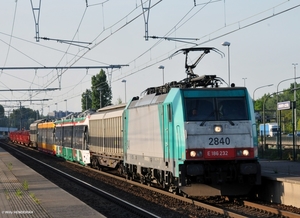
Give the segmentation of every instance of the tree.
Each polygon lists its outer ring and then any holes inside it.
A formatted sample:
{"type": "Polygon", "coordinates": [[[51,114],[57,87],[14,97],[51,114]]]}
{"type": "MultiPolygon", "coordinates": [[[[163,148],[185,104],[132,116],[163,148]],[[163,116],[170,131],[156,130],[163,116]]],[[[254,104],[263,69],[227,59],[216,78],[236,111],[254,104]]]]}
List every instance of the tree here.
{"type": "Polygon", "coordinates": [[[0,127],[5,127],[7,124],[7,117],[5,117],[4,107],[1,105],[0,106],[0,127]]]}
{"type": "Polygon", "coordinates": [[[0,107],[0,118],[4,118],[4,111],[5,111],[3,106],[1,104],[0,107]]]}
{"type": "MultiPolygon", "coordinates": [[[[260,111],[261,115],[263,111],[263,105],[265,101],[265,103],[264,108],[265,106],[265,116],[272,117],[270,118],[274,117],[276,121],[276,114],[275,116],[277,109],[277,99],[279,103],[280,102],[289,101],[291,102],[294,101],[294,83],[291,83],[289,88],[279,92],[277,96],[276,94],[270,95],[269,93],[262,96],[262,98],[256,100],[254,105],[255,109],[255,111],[260,111]]],[[[292,111],[291,109],[289,110],[282,110],[281,113],[281,121],[282,131],[286,132],[287,133],[291,133],[293,128],[292,123],[292,111]]],[[[297,119],[296,124],[297,122],[297,128],[295,129],[299,130],[300,128],[300,117],[298,112],[300,109],[300,92],[297,90],[296,93],[296,101],[297,119]]],[[[296,85],[296,89],[300,88],[300,87],[297,83],[296,85]]]]}
{"type": "Polygon", "coordinates": [[[82,95],[81,101],[82,107],[82,111],[84,111],[92,108],[92,91],[88,89],[86,89],[86,90],[82,95]]]}
{"type": "Polygon", "coordinates": [[[10,122],[10,126],[13,127],[21,129],[23,128],[25,129],[29,129],[30,124],[34,122],[35,120],[39,119],[39,111],[36,111],[29,108],[21,107],[19,108],[21,109],[14,109],[10,115],[10,119],[9,117],[10,122]]]}
{"type": "Polygon", "coordinates": [[[104,70],[102,69],[101,69],[100,73],[92,77],[92,108],[96,109],[104,107],[113,104],[111,103],[112,97],[111,87],[108,85],[107,81],[107,78],[104,70]],[[101,93],[101,98],[100,96],[101,93]],[[101,102],[101,106],[100,104],[101,102]]]}

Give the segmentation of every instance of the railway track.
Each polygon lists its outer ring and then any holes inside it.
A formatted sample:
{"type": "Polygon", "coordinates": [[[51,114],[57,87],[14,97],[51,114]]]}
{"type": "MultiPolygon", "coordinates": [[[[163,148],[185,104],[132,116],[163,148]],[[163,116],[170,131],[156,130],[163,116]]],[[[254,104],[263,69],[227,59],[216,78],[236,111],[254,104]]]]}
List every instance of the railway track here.
{"type": "MultiPolygon", "coordinates": [[[[55,159],[58,163],[56,167],[61,168],[66,165],[69,166],[63,171],[72,172],[71,179],[75,181],[80,177],[82,178],[89,177],[95,180],[94,183],[100,178],[105,183],[115,186],[119,189],[125,190],[129,194],[136,195],[139,199],[144,197],[144,201],[142,208],[150,208],[142,210],[153,212],[148,212],[151,216],[155,214],[162,217],[300,217],[300,215],[286,211],[271,207],[253,203],[248,201],[240,201],[230,202],[228,201],[218,202],[218,198],[198,199],[194,199],[186,198],[151,187],[147,186],[115,176],[105,172],[81,166],[75,163],[66,162],[54,157],[44,154],[35,156],[44,156],[51,159],[47,160],[52,163],[55,159]],[[148,200],[152,203],[147,203],[148,200]]],[[[18,148],[30,153],[29,156],[33,156],[32,154],[38,152],[34,150],[29,151],[27,147],[23,148],[18,148]]],[[[96,189],[90,191],[97,193],[99,188],[95,187],[96,189]]],[[[83,182],[89,187],[94,185],[87,184],[86,180],[83,182]]],[[[124,193],[120,195],[128,195],[124,193]]],[[[106,190],[111,188],[105,188],[106,190]]]]}
{"type": "MultiPolygon", "coordinates": [[[[44,163],[44,162],[29,155],[17,148],[9,147],[5,146],[3,148],[9,151],[13,155],[17,155],[20,160],[27,164],[30,162],[34,164],[39,165],[44,171],[49,173],[51,171],[54,177],[62,182],[61,183],[68,184],[78,190],[78,186],[82,192],[89,193],[93,193],[90,198],[90,200],[92,199],[100,204],[110,205],[112,211],[116,211],[113,213],[121,214],[125,214],[130,217],[144,217],[155,218],[160,217],[140,207],[130,203],[111,194],[102,189],[96,187],[67,173],[48,164],[44,163]],[[107,203],[108,200],[111,203],[107,203]]],[[[114,216],[112,213],[108,216],[114,216]]]]}

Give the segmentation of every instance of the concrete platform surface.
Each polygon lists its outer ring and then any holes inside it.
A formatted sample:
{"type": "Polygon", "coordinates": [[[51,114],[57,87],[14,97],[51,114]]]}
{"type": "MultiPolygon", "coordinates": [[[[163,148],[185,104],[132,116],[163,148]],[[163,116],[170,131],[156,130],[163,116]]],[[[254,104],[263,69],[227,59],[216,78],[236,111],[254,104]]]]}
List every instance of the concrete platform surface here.
{"type": "Polygon", "coordinates": [[[259,162],[261,166],[263,176],[272,177],[273,177],[279,180],[290,180],[299,181],[300,183],[300,162],[295,161],[279,160],[260,160],[259,162]]]}
{"type": "Polygon", "coordinates": [[[260,160],[261,167],[262,171],[262,185],[260,189],[259,196],[262,199],[276,203],[282,203],[280,204],[291,205],[300,208],[300,162],[293,161],[279,160],[274,161],[268,160],[260,160]]]}
{"type": "Polygon", "coordinates": [[[49,181],[39,174],[18,160],[0,147],[0,218],[25,217],[35,218],[53,217],[51,218],[72,217],[82,217],[86,218],[103,217],[104,216],[76,198],[49,181]]]}

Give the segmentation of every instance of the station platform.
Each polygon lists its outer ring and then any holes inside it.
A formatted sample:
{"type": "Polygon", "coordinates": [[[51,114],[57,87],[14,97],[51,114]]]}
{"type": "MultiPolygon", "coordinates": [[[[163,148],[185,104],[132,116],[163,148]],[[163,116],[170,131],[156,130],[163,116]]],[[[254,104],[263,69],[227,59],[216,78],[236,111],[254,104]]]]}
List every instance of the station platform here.
{"type": "Polygon", "coordinates": [[[0,147],[0,218],[24,217],[37,218],[42,218],[81,217],[90,218],[99,217],[106,217],[104,216],[76,198],[49,181],[21,162],[0,147]]]}
{"type": "Polygon", "coordinates": [[[300,162],[295,161],[281,160],[267,160],[263,159],[259,161],[261,166],[262,180],[262,185],[258,194],[259,197],[265,200],[273,202],[282,204],[289,205],[300,208],[300,162]]]}

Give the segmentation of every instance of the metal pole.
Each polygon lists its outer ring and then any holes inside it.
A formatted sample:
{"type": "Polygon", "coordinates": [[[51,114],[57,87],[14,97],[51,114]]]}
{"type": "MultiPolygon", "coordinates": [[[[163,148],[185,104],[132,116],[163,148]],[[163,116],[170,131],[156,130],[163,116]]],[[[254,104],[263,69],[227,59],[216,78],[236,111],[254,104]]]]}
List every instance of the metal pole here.
{"type": "Polygon", "coordinates": [[[127,94],[126,91],[127,93],[126,88],[126,81],[125,83],[125,102],[127,102],[127,94]]]}
{"type": "Polygon", "coordinates": [[[163,86],[164,84],[164,67],[162,71],[163,81],[163,86]]]}
{"type": "Polygon", "coordinates": [[[20,130],[22,130],[22,116],[21,105],[21,101],[19,102],[20,104],[20,130]]]}
{"type": "Polygon", "coordinates": [[[261,86],[257,88],[253,91],[253,102],[255,100],[254,95],[256,91],[257,90],[261,88],[272,86],[274,85],[272,84],[267,85],[261,86]]]}
{"type": "Polygon", "coordinates": [[[230,81],[230,43],[228,46],[228,74],[229,88],[231,86],[230,81]]]}
{"type": "Polygon", "coordinates": [[[281,109],[279,112],[279,129],[280,127],[278,137],[279,137],[278,139],[278,143],[280,155],[279,153],[280,160],[282,160],[282,136],[281,132],[282,134],[281,119],[281,109]]]}
{"type": "Polygon", "coordinates": [[[164,86],[164,68],[166,68],[162,65],[158,67],[158,69],[162,69],[162,73],[163,83],[164,86]]]}
{"type": "Polygon", "coordinates": [[[56,107],[55,118],[59,117],[57,116],[58,114],[58,110],[57,103],[55,103],[56,107]]]}
{"type": "Polygon", "coordinates": [[[293,125],[292,123],[293,129],[293,134],[294,132],[293,137],[293,161],[297,160],[296,159],[296,154],[295,147],[296,137],[295,130],[296,132],[295,127],[295,114],[294,112],[295,108],[296,104],[295,106],[295,102],[296,101],[292,102],[292,106],[293,114],[292,119],[293,125]]]}
{"type": "Polygon", "coordinates": [[[222,43],[223,46],[227,46],[228,48],[228,87],[232,86],[230,84],[230,51],[229,46],[230,48],[230,42],[225,41],[225,42],[222,43]]]}
{"type": "MultiPolygon", "coordinates": [[[[295,118],[294,123],[294,137],[298,136],[297,135],[297,116],[296,101],[296,67],[298,64],[299,63],[295,63],[291,64],[294,66],[294,103],[295,101],[294,105],[295,103],[294,107],[295,106],[293,110],[294,120],[295,118]]],[[[293,140],[293,144],[295,141],[296,140],[293,140]]]]}
{"type": "Polygon", "coordinates": [[[88,109],[87,106],[87,93],[85,94],[86,100],[86,111],[88,109]]]}
{"type": "Polygon", "coordinates": [[[263,124],[264,128],[263,137],[262,152],[262,158],[264,158],[264,150],[266,146],[266,136],[265,121],[265,103],[268,97],[269,96],[267,96],[264,101],[263,104],[263,124]]]}
{"type": "Polygon", "coordinates": [[[264,135],[263,140],[264,138],[263,146],[264,148],[262,150],[262,159],[264,156],[264,150],[267,148],[266,143],[266,131],[265,127],[266,129],[265,122],[265,104],[268,98],[273,95],[277,94],[277,91],[276,93],[272,93],[266,96],[266,97],[263,102],[263,120],[264,130],[263,137],[264,135]]]}
{"type": "MultiPolygon", "coordinates": [[[[278,103],[279,99],[278,99],[278,93],[280,92],[278,90],[279,89],[279,86],[282,82],[288,81],[288,80],[292,80],[292,79],[299,79],[300,77],[294,77],[294,78],[285,79],[285,80],[283,80],[278,83],[278,85],[277,85],[277,103],[278,103]]],[[[278,120],[278,117],[277,117],[277,120],[278,120]]],[[[278,115],[277,115],[278,116],[278,115]]]]}
{"type": "Polygon", "coordinates": [[[125,104],[127,102],[126,93],[126,83],[127,81],[126,80],[122,80],[123,84],[124,82],[125,88],[125,104]]]}
{"type": "Polygon", "coordinates": [[[244,87],[246,87],[246,83],[245,80],[248,78],[241,78],[244,80],[244,87]]]}
{"type": "Polygon", "coordinates": [[[100,105],[99,105],[101,109],[102,107],[102,103],[101,92],[101,88],[99,89],[100,93],[100,97],[99,95],[100,101],[100,105]]]}
{"type": "Polygon", "coordinates": [[[63,100],[66,102],[66,117],[67,115],[67,99],[63,100]]]}

